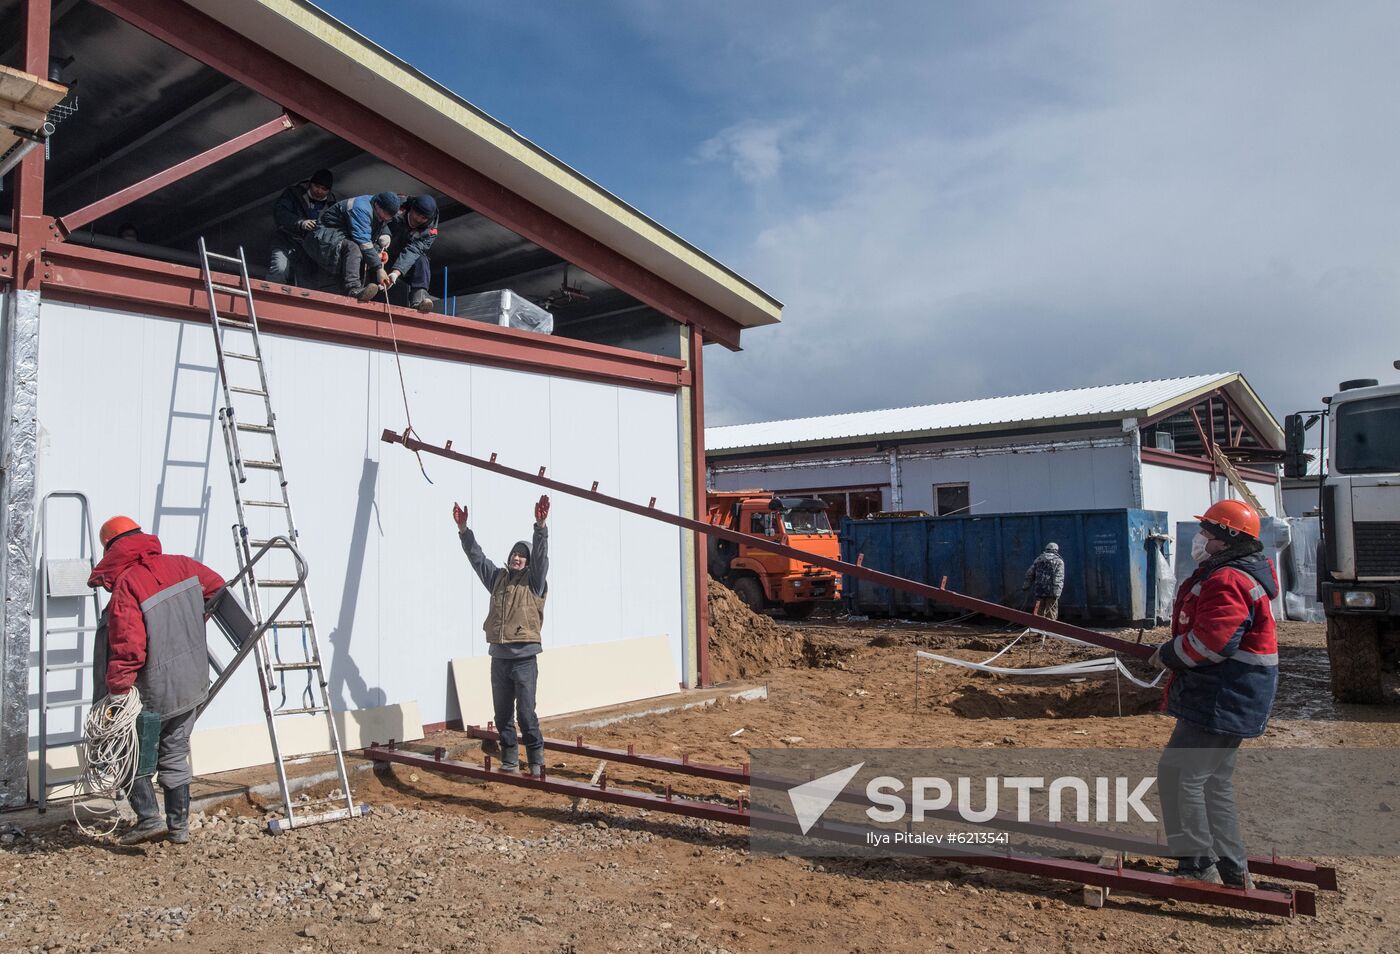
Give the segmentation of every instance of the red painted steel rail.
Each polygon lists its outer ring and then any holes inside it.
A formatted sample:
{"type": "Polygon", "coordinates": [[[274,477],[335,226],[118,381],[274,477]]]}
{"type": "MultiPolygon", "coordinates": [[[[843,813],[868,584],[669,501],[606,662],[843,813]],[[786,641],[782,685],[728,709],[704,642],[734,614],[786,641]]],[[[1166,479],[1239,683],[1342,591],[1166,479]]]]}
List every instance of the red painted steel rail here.
{"type": "MultiPolygon", "coordinates": [[[[909,854],[1094,886],[1117,889],[1154,897],[1199,903],[1286,917],[1317,914],[1315,894],[1308,890],[1238,889],[1182,879],[1165,874],[1124,868],[1120,860],[1114,869],[1087,862],[1003,853],[995,854],[942,846],[935,856],[907,848],[909,854]]],[[[387,745],[374,744],[364,750],[365,756],[378,763],[397,763],[424,770],[542,791],[578,799],[586,799],[748,827],[757,819],[773,834],[800,834],[792,819],[748,811],[741,796],[736,805],[673,796],[668,785],[665,796],[610,787],[604,775],[597,784],[551,779],[544,770],[539,778],[494,768],[488,756],[483,766],[446,759],[444,748],[425,754],[400,749],[392,742],[387,745]]],[[[864,846],[872,829],[824,822],[810,830],[824,840],[864,846]]]]}
{"type": "Polygon", "coordinates": [[[595,489],[588,490],[545,477],[543,466],[535,474],[496,463],[494,453],[489,461],[454,451],[449,440],[442,448],[425,443],[406,432],[401,434],[385,428],[382,435],[383,442],[400,444],[412,451],[427,453],[669,524],[685,529],[753,546],[812,565],[927,598],[951,606],[1087,642],[1131,657],[1145,659],[1152,655],[1154,646],[1129,641],[1056,620],[1051,620],[963,594],[779,544],[767,538],[743,533],[599,493],[595,489]]]}
{"type": "MultiPolygon", "coordinates": [[[[633,746],[620,749],[585,744],[581,735],[573,741],[545,738],[542,744],[549,750],[662,771],[772,790],[786,790],[802,780],[786,780],[751,776],[747,762],[742,769],[693,761],[687,756],[676,758],[638,753],[633,746]]],[[[1020,821],[1014,815],[1000,813],[980,826],[995,830],[1020,833],[1069,843],[1089,845],[1137,855],[1168,857],[1166,843],[1129,834],[1051,822],[1020,821]]],[[[1338,890],[1337,869],[1271,855],[1248,857],[1248,867],[1252,874],[1283,878],[1314,885],[1322,890],[1338,890]]],[[[499,733],[492,728],[469,725],[465,731],[470,738],[499,741],[499,733]]],[[[953,821],[967,822],[955,810],[925,811],[927,816],[953,821]]],[[[843,792],[837,800],[864,804],[856,793],[843,792]]]]}

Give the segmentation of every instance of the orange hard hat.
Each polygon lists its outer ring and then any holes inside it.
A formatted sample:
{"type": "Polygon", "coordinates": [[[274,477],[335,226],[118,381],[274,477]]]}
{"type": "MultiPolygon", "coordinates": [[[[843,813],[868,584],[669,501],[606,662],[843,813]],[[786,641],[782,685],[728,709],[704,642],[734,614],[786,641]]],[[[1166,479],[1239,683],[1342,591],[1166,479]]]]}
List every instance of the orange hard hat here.
{"type": "Polygon", "coordinates": [[[103,523],[99,531],[99,539],[104,550],[114,538],[133,531],[140,531],[140,526],[132,518],[122,515],[118,515],[110,518],[103,523]]]}
{"type": "Polygon", "coordinates": [[[1243,533],[1256,539],[1260,537],[1260,519],[1258,514],[1249,504],[1238,500],[1228,499],[1214,503],[1201,515],[1197,515],[1196,519],[1218,525],[1234,534],[1243,533]]]}

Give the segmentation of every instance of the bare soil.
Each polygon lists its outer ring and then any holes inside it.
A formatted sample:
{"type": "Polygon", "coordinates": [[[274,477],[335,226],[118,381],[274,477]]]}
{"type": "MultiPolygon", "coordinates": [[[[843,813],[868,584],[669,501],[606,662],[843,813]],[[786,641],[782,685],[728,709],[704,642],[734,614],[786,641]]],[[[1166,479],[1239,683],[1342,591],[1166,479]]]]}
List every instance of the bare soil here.
{"type": "MultiPolygon", "coordinates": [[[[256,805],[199,820],[191,845],[123,849],[91,842],[68,827],[25,835],[0,854],[0,950],[33,951],[694,951],[1083,951],[1126,948],[1186,952],[1400,951],[1400,862],[1389,859],[1328,859],[1341,870],[1342,892],[1319,892],[1319,917],[1288,920],[1114,894],[1101,911],[1083,907],[1078,887],[949,863],[910,861],[818,863],[748,854],[745,833],[726,826],[586,803],[575,812],[567,800],[503,786],[454,780],[398,766],[382,775],[359,774],[356,795],[376,809],[365,819],[272,837],[262,834],[256,805]]],[[[914,658],[916,647],[982,660],[1015,636],[1012,631],[943,624],[809,622],[793,625],[767,620],[748,624],[750,645],[731,648],[723,663],[730,674],[751,676],[770,666],[762,646],[776,647],[767,702],[728,703],[627,722],[588,734],[589,741],[740,766],[751,749],[787,746],[1160,746],[1172,724],[1154,711],[1155,693],[1129,692],[1111,680],[1025,684],[914,658]]],[[[1329,701],[1322,627],[1288,623],[1282,631],[1282,685],[1274,722],[1258,745],[1394,746],[1400,741],[1400,708],[1344,707],[1329,701]]],[[[693,795],[734,800],[733,786],[612,765],[608,776],[617,787],[655,788],[669,781],[693,795]]],[[[1017,666],[1073,658],[1077,650],[1028,643],[1007,654],[1017,666]]],[[[598,763],[550,754],[552,773],[586,780],[598,763]]],[[[460,733],[445,732],[430,740],[472,761],[479,755],[460,733]]],[[[726,633],[746,625],[737,612],[720,626],[726,633]]]]}

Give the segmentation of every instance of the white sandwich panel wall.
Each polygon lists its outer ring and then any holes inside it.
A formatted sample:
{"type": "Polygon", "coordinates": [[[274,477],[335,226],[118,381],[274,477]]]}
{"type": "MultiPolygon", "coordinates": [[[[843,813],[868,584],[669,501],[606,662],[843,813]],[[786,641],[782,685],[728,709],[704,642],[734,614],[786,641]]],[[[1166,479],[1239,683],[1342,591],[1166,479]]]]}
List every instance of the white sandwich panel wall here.
{"type": "MultiPolygon", "coordinates": [[[[407,423],[394,354],[320,341],[264,334],[263,341],[279,433],[335,704],[351,710],[416,701],[427,724],[457,717],[448,661],[487,653],[481,627],[489,599],[461,551],[450,514],[453,501],[462,502],[489,558],[500,564],[516,539],[529,539],[538,487],[425,455],[426,479],[413,454],[379,439],[385,426],[400,432],[407,423]]],[[[214,415],[220,405],[211,330],[203,325],[86,306],[46,302],[41,313],[39,490],[74,489],[88,493],[96,521],[127,512],[160,537],[167,551],[193,555],[228,577],[236,570],[231,531],[235,516],[222,436],[214,415]]],[[[656,495],[658,508],[678,510],[681,452],[676,395],[417,356],[403,356],[403,376],[416,433],[434,445],[452,439],[455,449],[533,472],[543,465],[550,476],[643,502],[656,495]]],[[[607,642],[662,635],[671,642],[676,684],[682,681],[684,606],[680,530],[565,495],[554,495],[550,524],[550,587],[543,638],[545,650],[607,642]]],[[[246,666],[200,720],[201,729],[259,722],[262,714],[254,672],[246,666]]],[[[59,550],[73,550],[79,533],[71,512],[55,510],[51,534],[59,550]]],[[[278,491],[270,473],[250,472],[244,496],[275,500],[278,491]]],[[[249,512],[253,535],[277,529],[278,511],[249,512]]],[[[259,398],[234,399],[244,421],[260,422],[259,398]]],[[[70,655],[91,652],[73,641],[70,655]]],[[[74,698],[90,689],[69,685],[74,698]]]]}

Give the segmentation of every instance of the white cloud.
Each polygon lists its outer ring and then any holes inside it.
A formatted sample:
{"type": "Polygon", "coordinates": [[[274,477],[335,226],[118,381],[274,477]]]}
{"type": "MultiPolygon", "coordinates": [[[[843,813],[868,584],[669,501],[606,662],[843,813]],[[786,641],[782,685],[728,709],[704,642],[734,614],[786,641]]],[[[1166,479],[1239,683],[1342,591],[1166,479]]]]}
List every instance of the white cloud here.
{"type": "Polygon", "coordinates": [[[801,121],[791,119],[768,123],[749,121],[728,127],[701,144],[696,155],[702,161],[727,163],[739,178],[752,185],[774,178],[781,170],[786,154],[793,148],[791,142],[793,136],[801,127],[801,121]]]}
{"type": "Polygon", "coordinates": [[[919,56],[921,24],[886,18],[884,70],[871,74],[869,25],[857,44],[843,45],[829,17],[745,74],[739,64],[767,38],[751,27],[732,36],[731,59],[717,65],[738,86],[776,91],[772,113],[821,116],[820,124],[740,124],[714,136],[700,154],[727,162],[752,193],[749,206],[731,192],[732,233],[719,254],[787,303],[783,327],[746,333],[744,354],[707,353],[708,420],[714,424],[1224,370],[1243,370],[1279,415],[1315,402],[1345,376],[1386,376],[1400,352],[1400,178],[1400,129],[1388,121],[1400,68],[1386,41],[1400,24],[1397,6],[1357,3],[1340,6],[1273,5],[1023,7],[1021,19],[926,41],[935,55],[919,56]],[[777,76],[807,58],[813,77],[777,76]]]}

